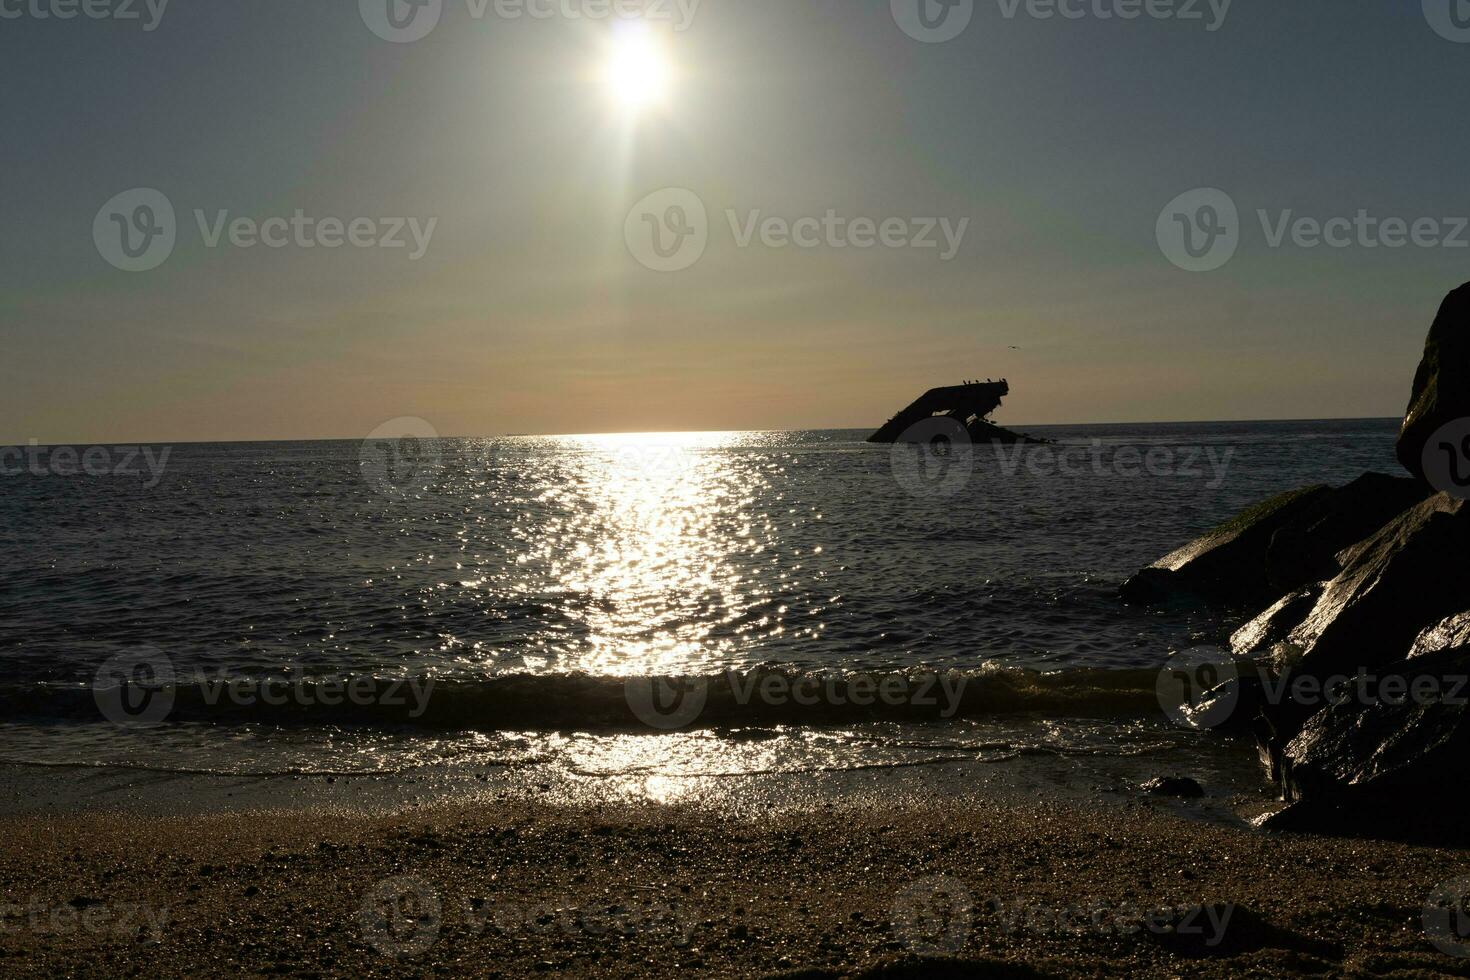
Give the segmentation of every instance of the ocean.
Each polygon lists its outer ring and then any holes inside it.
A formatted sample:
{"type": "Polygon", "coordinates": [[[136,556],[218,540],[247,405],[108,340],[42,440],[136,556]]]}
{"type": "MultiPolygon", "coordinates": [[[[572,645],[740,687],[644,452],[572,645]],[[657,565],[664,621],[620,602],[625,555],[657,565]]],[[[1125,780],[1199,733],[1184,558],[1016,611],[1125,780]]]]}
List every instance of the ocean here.
{"type": "Polygon", "coordinates": [[[107,447],[90,468],[52,451],[11,452],[0,490],[6,560],[0,566],[0,762],[15,766],[256,778],[369,776],[612,785],[631,795],[678,799],[763,773],[814,778],[903,770],[905,780],[963,780],[969,771],[1111,772],[1117,779],[1194,764],[1238,789],[1251,765],[1167,721],[1154,692],[1158,669],[1172,651],[1223,642],[1239,621],[1198,608],[1134,610],[1115,597],[1125,577],[1263,497],[1314,482],[1342,483],[1368,470],[1392,471],[1396,420],[1032,427],[1056,445],[951,450],[864,444],[865,430],[155,446],[124,467],[124,447],[107,447]]]}

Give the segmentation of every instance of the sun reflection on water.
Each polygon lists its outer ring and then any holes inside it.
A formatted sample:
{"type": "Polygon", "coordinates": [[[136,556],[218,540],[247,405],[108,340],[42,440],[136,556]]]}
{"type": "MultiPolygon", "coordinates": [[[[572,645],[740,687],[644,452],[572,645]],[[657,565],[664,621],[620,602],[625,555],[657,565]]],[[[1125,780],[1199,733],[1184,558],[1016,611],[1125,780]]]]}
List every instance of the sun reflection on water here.
{"type": "Polygon", "coordinates": [[[759,472],[731,466],[727,450],[739,441],[741,433],[656,433],[648,434],[568,437],[562,441],[566,448],[580,452],[581,488],[589,513],[582,527],[564,545],[564,558],[556,572],[562,588],[594,598],[586,611],[587,651],[578,667],[591,673],[620,675],[683,672],[720,663],[735,640],[717,634],[741,616],[755,587],[741,565],[767,545],[766,534],[738,517],[763,489],[759,472]]]}

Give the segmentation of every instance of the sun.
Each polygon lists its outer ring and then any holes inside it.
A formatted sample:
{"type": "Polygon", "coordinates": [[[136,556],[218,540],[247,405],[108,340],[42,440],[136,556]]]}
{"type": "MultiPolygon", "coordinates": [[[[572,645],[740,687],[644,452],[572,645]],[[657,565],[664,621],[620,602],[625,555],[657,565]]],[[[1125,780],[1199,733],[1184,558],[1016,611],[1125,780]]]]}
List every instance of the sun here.
{"type": "Polygon", "coordinates": [[[666,50],[647,24],[619,24],[611,38],[603,73],[603,82],[612,101],[624,112],[636,116],[665,103],[671,91],[672,71],[666,50]]]}

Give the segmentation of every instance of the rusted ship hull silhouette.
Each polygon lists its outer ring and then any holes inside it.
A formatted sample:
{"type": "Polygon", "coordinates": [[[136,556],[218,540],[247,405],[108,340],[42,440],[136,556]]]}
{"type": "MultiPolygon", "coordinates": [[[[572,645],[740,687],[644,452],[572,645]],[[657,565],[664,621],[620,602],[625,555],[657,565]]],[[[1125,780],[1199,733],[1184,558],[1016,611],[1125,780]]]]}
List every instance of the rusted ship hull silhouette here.
{"type": "Polygon", "coordinates": [[[974,383],[931,389],[891,419],[869,438],[870,443],[928,442],[938,434],[931,422],[935,418],[950,420],[964,429],[973,443],[1042,443],[1046,441],[1010,431],[995,424],[988,419],[1000,406],[1003,398],[1010,393],[1008,381],[996,382],[974,383]]]}

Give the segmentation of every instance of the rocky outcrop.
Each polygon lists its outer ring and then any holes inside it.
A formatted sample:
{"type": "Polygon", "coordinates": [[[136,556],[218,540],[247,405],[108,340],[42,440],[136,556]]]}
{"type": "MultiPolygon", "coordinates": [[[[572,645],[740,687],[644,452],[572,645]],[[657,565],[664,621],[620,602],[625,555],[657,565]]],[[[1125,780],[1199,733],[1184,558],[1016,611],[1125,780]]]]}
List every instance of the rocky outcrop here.
{"type": "Polygon", "coordinates": [[[1439,622],[1465,605],[1464,562],[1470,546],[1470,512],[1461,501],[1440,493],[1407,511],[1367,539],[1342,554],[1343,571],[1329,583],[1310,614],[1289,638],[1304,650],[1299,668],[1318,676],[1375,668],[1406,657],[1425,625],[1439,622]]]}
{"type": "Polygon", "coordinates": [[[1185,596],[1220,605],[1244,605],[1267,601],[1272,593],[1267,574],[1267,557],[1273,537],[1279,529],[1308,517],[1322,497],[1332,492],[1324,485],[1281,494],[1265,501],[1146,568],[1125,582],[1120,593],[1126,603],[1150,606],[1185,596]]]}
{"type": "Polygon", "coordinates": [[[1369,473],[1338,489],[1318,485],[1272,497],[1138,573],[1121,587],[1123,599],[1133,605],[1153,605],[1188,596],[1224,607],[1257,605],[1337,575],[1341,568],[1339,553],[1360,541],[1427,496],[1430,491],[1416,480],[1369,473]]]}
{"type": "Polygon", "coordinates": [[[1470,447],[1470,289],[1469,284],[1449,294],[1431,331],[1395,451],[1414,479],[1368,474],[1340,488],[1311,487],[1274,497],[1138,573],[1122,587],[1126,601],[1148,604],[1190,595],[1215,605],[1266,607],[1230,638],[1238,672],[1201,695],[1188,718],[1207,716],[1221,729],[1254,733],[1267,769],[1292,805],[1263,824],[1284,829],[1382,829],[1405,821],[1455,823],[1470,797],[1470,582],[1463,565],[1470,552],[1470,492],[1460,471],[1470,459],[1454,459],[1447,478],[1432,451],[1470,447]]]}
{"type": "Polygon", "coordinates": [[[1450,617],[1421,633],[1411,648],[1409,655],[1410,659],[1454,648],[1470,646],[1470,612],[1463,612],[1450,617]]]}
{"type": "Polygon", "coordinates": [[[1282,598],[1233,634],[1230,641],[1231,650],[1235,655],[1243,657],[1268,651],[1280,643],[1287,641],[1292,633],[1309,615],[1325,587],[1325,583],[1318,583],[1310,587],[1298,590],[1282,598]]]}
{"type": "Polygon", "coordinates": [[[1428,655],[1413,662],[1401,661],[1374,675],[1364,674],[1346,681],[1332,702],[1311,716],[1283,751],[1282,780],[1288,799],[1310,802],[1349,802],[1360,799],[1377,806],[1405,793],[1414,805],[1423,805],[1422,791],[1433,786],[1441,803],[1446,791],[1454,791],[1458,800],[1470,795],[1470,650],[1459,648],[1428,655]]]}
{"type": "Polygon", "coordinates": [[[1415,376],[1410,402],[1396,447],[1397,458],[1408,471],[1421,480],[1425,480],[1424,453],[1431,436],[1448,423],[1470,416],[1470,283],[1450,293],[1443,303],[1428,335],[1422,360],[1415,376]]]}
{"type": "Polygon", "coordinates": [[[1377,531],[1395,517],[1427,497],[1431,491],[1416,480],[1376,473],[1367,473],[1348,484],[1316,498],[1301,517],[1284,525],[1273,535],[1266,558],[1266,574],[1274,591],[1288,592],[1335,577],[1341,569],[1338,554],[1377,531]]]}
{"type": "Polygon", "coordinates": [[[1465,599],[1457,565],[1470,543],[1470,511],[1458,500],[1440,494],[1410,509],[1363,542],[1342,553],[1343,571],[1327,584],[1312,609],[1285,642],[1294,655],[1281,669],[1276,685],[1262,688],[1263,696],[1252,707],[1257,717],[1253,726],[1265,765],[1286,793],[1292,792],[1286,782],[1291,766],[1289,746],[1313,724],[1345,722],[1346,715],[1322,715],[1332,699],[1325,691],[1339,679],[1378,674],[1392,664],[1405,660],[1427,624],[1440,623],[1449,612],[1463,607],[1465,599]]]}

